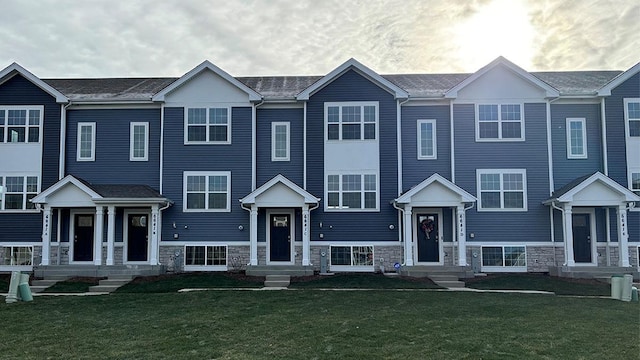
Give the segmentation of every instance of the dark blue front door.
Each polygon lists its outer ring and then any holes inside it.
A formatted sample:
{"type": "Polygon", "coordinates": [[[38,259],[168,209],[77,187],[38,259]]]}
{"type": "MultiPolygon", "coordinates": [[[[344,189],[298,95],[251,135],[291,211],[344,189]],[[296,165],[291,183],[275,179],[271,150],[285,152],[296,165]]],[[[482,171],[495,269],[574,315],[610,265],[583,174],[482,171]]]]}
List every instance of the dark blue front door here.
{"type": "Polygon", "coordinates": [[[128,223],[127,240],[127,261],[147,261],[148,245],[148,223],[146,214],[129,214],[127,219],[128,223]]]}
{"type": "Polygon", "coordinates": [[[417,214],[417,262],[439,262],[439,241],[438,218],[438,214],[429,213],[431,214],[417,214]]]}
{"type": "Polygon", "coordinates": [[[591,263],[592,261],[591,241],[590,220],[590,214],[572,214],[573,243],[574,257],[576,263],[591,263]]]}
{"type": "Polygon", "coordinates": [[[94,214],[76,214],[74,218],[73,261],[93,261],[94,228],[94,214]]]}
{"type": "Polygon", "coordinates": [[[291,251],[290,220],[290,214],[270,214],[270,261],[274,261],[291,262],[291,251]]]}

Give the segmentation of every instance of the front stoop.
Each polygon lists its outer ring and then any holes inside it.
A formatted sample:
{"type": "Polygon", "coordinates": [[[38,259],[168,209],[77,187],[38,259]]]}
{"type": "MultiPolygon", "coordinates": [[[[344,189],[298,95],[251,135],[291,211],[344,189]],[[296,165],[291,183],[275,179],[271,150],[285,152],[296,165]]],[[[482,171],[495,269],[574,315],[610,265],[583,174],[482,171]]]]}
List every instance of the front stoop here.
{"type": "Polygon", "coordinates": [[[431,280],[437,285],[446,288],[465,288],[465,283],[459,280],[458,275],[442,274],[431,274],[426,276],[431,280]]]}
{"type": "Polygon", "coordinates": [[[266,275],[265,281],[264,283],[265,287],[270,287],[285,288],[289,286],[290,282],[291,276],[287,275],[266,275]]]}
{"type": "Polygon", "coordinates": [[[246,275],[253,276],[283,275],[294,276],[307,276],[314,275],[314,270],[312,266],[290,265],[259,265],[255,266],[247,266],[246,271],[246,275]]]}
{"type": "Polygon", "coordinates": [[[106,292],[110,293],[115,291],[120,287],[130,282],[134,278],[131,276],[127,276],[124,275],[120,276],[112,276],[108,278],[99,281],[99,285],[89,287],[89,292],[106,292]]]}
{"type": "Polygon", "coordinates": [[[67,277],[58,277],[54,278],[47,278],[39,280],[32,280],[31,283],[30,288],[32,293],[39,293],[61,281],[67,280],[69,278],[67,277]]]}

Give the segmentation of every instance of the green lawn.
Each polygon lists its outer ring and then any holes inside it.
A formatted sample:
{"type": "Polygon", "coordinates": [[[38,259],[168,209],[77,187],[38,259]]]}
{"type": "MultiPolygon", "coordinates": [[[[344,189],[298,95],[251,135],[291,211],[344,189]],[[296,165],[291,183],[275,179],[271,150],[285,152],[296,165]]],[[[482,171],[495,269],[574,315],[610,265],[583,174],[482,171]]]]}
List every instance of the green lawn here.
{"type": "Polygon", "coordinates": [[[155,293],[176,292],[181,289],[188,288],[255,288],[264,286],[264,277],[257,277],[245,276],[240,274],[220,273],[195,273],[172,274],[150,277],[139,277],[135,279],[130,283],[125,285],[116,291],[126,293],[155,293]]]}
{"type": "Polygon", "coordinates": [[[329,276],[301,277],[292,277],[290,288],[333,288],[370,289],[405,289],[428,288],[441,288],[426,278],[412,278],[393,276],[387,276],[379,274],[362,273],[364,274],[338,274],[329,276]]]}
{"type": "Polygon", "coordinates": [[[37,297],[30,303],[0,304],[1,333],[0,358],[43,359],[47,358],[126,359],[373,359],[637,359],[640,351],[639,304],[605,299],[560,297],[548,295],[383,290],[361,291],[329,291],[306,289],[281,291],[211,291],[186,293],[142,294],[123,293],[86,297],[37,297]]]}

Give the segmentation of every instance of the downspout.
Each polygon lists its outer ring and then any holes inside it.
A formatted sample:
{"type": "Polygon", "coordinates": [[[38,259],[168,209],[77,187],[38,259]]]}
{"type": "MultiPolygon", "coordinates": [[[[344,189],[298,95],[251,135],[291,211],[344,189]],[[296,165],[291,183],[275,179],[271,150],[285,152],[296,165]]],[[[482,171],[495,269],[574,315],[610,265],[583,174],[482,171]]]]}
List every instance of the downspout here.
{"type": "MultiPolygon", "coordinates": [[[[551,133],[552,129],[551,120],[551,104],[559,99],[559,97],[551,100],[547,100],[546,105],[546,121],[547,143],[548,169],[549,193],[550,197],[553,193],[555,188],[554,180],[553,163],[553,154],[552,137],[551,133]]],[[[550,207],[550,238],[553,245],[554,257],[554,264],[556,264],[555,247],[554,223],[553,218],[553,211],[550,207]]]]}
{"type": "MultiPolygon", "coordinates": [[[[398,207],[395,201],[392,201],[392,206],[396,209],[400,211],[398,215],[399,221],[398,232],[398,236],[399,242],[403,243],[406,239],[403,239],[404,227],[404,220],[403,222],[404,214],[404,208],[402,208],[398,207]]],[[[403,245],[402,249],[403,259],[402,265],[406,263],[406,259],[404,259],[405,255],[406,255],[405,250],[403,245]]]]}
{"type": "MultiPolygon", "coordinates": [[[[602,145],[603,167],[604,175],[608,176],[608,155],[607,142],[606,119],[606,104],[605,99],[603,96],[601,99],[601,123],[602,145]]],[[[605,213],[606,221],[605,219],[606,237],[606,262],[607,266],[610,266],[610,256],[611,248],[610,250],[611,236],[610,211],[610,207],[605,207],[605,213]]]]}
{"type": "Polygon", "coordinates": [[[251,191],[254,191],[256,188],[257,171],[256,167],[257,162],[256,157],[257,157],[256,150],[256,142],[257,120],[257,108],[263,104],[264,104],[264,100],[261,100],[261,102],[257,104],[254,103],[254,105],[252,108],[252,174],[251,187],[251,191]]]}
{"type": "MultiPolygon", "coordinates": [[[[409,97],[403,101],[397,100],[397,130],[396,128],[397,136],[397,160],[398,158],[397,166],[398,176],[397,180],[398,184],[398,196],[402,195],[403,185],[403,180],[402,143],[402,121],[401,106],[409,101],[409,97]]],[[[398,238],[402,240],[402,226],[398,226],[398,238]]],[[[402,224],[402,215],[398,212],[398,224],[402,224]]]]}
{"type": "Polygon", "coordinates": [[[70,100],[67,104],[61,106],[60,142],[59,165],[59,169],[58,180],[60,180],[65,176],[66,158],[65,160],[66,154],[66,109],[73,104],[70,100]]]}
{"type": "Polygon", "coordinates": [[[449,107],[450,107],[450,140],[451,144],[450,146],[450,150],[451,176],[451,180],[455,185],[455,148],[454,143],[455,145],[454,138],[454,122],[453,101],[455,100],[451,99],[449,107]]]}
{"type": "Polygon", "coordinates": [[[161,114],[160,123],[161,127],[160,140],[160,149],[159,162],[160,160],[159,169],[159,188],[160,194],[163,194],[163,168],[164,170],[163,164],[164,154],[163,156],[164,142],[164,103],[165,102],[161,103],[161,114]]]}
{"type": "MultiPolygon", "coordinates": [[[[562,218],[563,224],[562,223],[563,235],[563,242],[566,247],[566,238],[564,222],[564,209],[559,207],[558,208],[556,204],[553,200],[551,203],[552,208],[559,210],[562,214],[562,218]]],[[[553,250],[554,266],[558,266],[557,260],[556,249],[556,245],[554,241],[553,246],[553,250]]],[[[552,234],[554,230],[554,225],[552,222],[552,234]]],[[[566,248],[565,251],[566,253],[566,248]]]]}
{"type": "Polygon", "coordinates": [[[303,105],[303,189],[307,190],[307,101],[305,101],[303,105]]]}

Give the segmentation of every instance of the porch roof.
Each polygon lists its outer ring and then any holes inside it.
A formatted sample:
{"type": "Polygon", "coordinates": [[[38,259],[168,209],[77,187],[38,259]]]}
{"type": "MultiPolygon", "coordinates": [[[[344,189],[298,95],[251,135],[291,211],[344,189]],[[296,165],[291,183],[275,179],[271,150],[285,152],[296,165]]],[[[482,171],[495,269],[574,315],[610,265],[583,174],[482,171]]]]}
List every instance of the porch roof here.
{"type": "Polygon", "coordinates": [[[294,183],[281,174],[279,174],[240,200],[242,206],[255,204],[264,207],[295,207],[307,204],[317,205],[321,199],[314,196],[294,183]]]}
{"type": "Polygon", "coordinates": [[[456,206],[465,203],[473,203],[477,200],[475,197],[447,179],[437,173],[435,173],[394,200],[395,204],[409,204],[414,207],[421,206],[427,207],[430,206],[456,206]]]}
{"type": "Polygon", "coordinates": [[[548,205],[555,203],[570,203],[574,206],[614,206],[636,202],[640,202],[640,197],[630,190],[619,184],[614,180],[599,172],[595,172],[575,179],[553,193],[551,197],[542,203],[548,205]]]}

